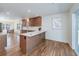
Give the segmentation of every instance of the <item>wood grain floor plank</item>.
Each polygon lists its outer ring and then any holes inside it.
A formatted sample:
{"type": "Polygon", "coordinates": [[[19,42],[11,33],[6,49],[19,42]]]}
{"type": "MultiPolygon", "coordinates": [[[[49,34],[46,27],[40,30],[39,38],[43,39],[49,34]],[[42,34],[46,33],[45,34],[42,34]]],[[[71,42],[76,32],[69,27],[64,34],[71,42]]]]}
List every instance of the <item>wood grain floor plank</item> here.
{"type": "Polygon", "coordinates": [[[40,55],[45,56],[76,56],[74,52],[70,46],[66,43],[59,42],[55,41],[47,40],[46,41],[40,44],[37,48],[32,51],[31,55],[34,56],[34,55],[37,56],[39,55],[42,56],[40,55]]]}
{"type": "Polygon", "coordinates": [[[23,54],[19,47],[20,46],[16,46],[7,50],[1,52],[0,55],[3,56],[76,56],[76,55],[72,48],[66,43],[55,41],[49,40],[45,40],[45,42],[40,43],[37,47],[36,45],[36,49],[35,47],[30,54],[26,53],[27,54],[23,54]]]}

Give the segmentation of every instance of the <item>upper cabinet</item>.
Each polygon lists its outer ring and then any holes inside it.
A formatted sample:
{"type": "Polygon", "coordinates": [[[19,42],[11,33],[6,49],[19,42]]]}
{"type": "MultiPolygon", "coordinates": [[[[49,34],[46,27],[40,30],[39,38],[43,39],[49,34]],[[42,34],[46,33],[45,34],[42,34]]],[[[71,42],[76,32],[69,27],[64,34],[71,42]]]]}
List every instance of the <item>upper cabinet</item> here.
{"type": "Polygon", "coordinates": [[[22,19],[22,25],[23,27],[27,26],[27,19],[22,19]]]}
{"type": "Polygon", "coordinates": [[[29,25],[30,26],[41,26],[42,22],[42,17],[41,16],[30,18],[29,17],[29,22],[28,19],[22,19],[22,26],[24,27],[29,25]]]}
{"type": "Polygon", "coordinates": [[[42,17],[40,16],[37,17],[29,18],[29,26],[41,26],[42,21],[42,17]]]}

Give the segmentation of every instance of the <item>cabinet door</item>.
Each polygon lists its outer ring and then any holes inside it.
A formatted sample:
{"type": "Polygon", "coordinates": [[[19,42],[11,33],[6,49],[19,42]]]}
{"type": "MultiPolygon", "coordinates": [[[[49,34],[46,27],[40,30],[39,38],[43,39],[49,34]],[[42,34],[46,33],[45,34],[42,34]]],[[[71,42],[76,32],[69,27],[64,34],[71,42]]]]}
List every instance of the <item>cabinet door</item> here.
{"type": "Polygon", "coordinates": [[[29,26],[41,26],[42,21],[41,17],[36,17],[32,18],[29,18],[29,26]]]}
{"type": "Polygon", "coordinates": [[[22,52],[25,53],[26,53],[26,36],[20,35],[20,47],[22,52]]]}
{"type": "Polygon", "coordinates": [[[45,39],[45,33],[44,31],[41,35],[41,37],[44,41],[45,39]]]}

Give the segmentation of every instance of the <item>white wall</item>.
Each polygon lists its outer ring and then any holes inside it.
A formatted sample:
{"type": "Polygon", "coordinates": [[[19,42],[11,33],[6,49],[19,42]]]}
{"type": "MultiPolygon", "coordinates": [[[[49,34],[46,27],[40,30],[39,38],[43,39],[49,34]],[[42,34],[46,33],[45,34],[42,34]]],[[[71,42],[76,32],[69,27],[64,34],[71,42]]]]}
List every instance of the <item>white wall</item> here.
{"type": "Polygon", "coordinates": [[[68,16],[68,42],[71,47],[72,47],[72,19],[71,21],[72,17],[70,12],[67,13],[69,13],[68,16]]]}
{"type": "Polygon", "coordinates": [[[68,18],[69,14],[67,13],[60,13],[62,14],[58,14],[47,16],[43,16],[42,27],[43,29],[47,31],[46,34],[46,39],[54,40],[64,42],[68,42],[69,41],[68,39],[69,37],[68,36],[69,28],[68,30],[69,26],[68,28],[69,20],[68,22],[69,19],[68,18]],[[52,23],[53,21],[51,20],[56,20],[52,18],[57,17],[61,18],[63,27],[62,28],[61,30],[55,29],[53,29],[53,24],[52,23]]]}
{"type": "Polygon", "coordinates": [[[17,19],[16,19],[13,24],[14,24],[14,28],[15,32],[18,31],[20,30],[17,30],[17,24],[21,24],[21,20],[17,19]]]}

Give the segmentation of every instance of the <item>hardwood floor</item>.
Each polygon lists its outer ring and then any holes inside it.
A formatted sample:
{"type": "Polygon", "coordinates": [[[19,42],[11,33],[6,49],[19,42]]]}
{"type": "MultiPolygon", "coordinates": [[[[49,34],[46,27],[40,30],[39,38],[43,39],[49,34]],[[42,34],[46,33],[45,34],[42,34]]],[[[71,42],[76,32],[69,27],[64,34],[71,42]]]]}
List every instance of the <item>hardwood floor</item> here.
{"type": "Polygon", "coordinates": [[[35,56],[76,56],[75,52],[74,52],[70,46],[66,43],[59,42],[55,41],[47,40],[45,42],[41,43],[38,47],[34,49],[30,55],[35,56]]]}
{"type": "MultiPolygon", "coordinates": [[[[26,55],[31,56],[76,56],[75,52],[74,52],[70,46],[66,43],[58,42],[57,41],[45,40],[45,42],[39,43],[41,44],[37,46],[37,47],[32,50],[32,51],[29,55],[26,53],[27,54],[23,54],[20,50],[19,46],[17,44],[11,45],[14,47],[12,48],[4,49],[4,50],[0,52],[0,55],[3,56],[28,56],[26,55]],[[15,45],[16,45],[16,46],[15,47],[15,45]]],[[[12,41],[10,42],[14,42],[16,41],[12,41]]]]}

